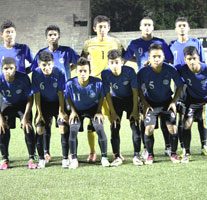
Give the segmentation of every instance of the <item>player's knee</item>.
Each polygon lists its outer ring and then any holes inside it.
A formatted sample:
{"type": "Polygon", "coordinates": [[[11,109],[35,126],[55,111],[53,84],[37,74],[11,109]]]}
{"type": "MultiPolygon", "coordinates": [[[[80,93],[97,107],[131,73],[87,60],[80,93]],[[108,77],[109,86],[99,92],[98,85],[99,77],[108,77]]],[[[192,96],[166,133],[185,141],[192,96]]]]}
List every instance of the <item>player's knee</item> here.
{"type": "Polygon", "coordinates": [[[155,126],[153,125],[149,125],[145,127],[145,134],[149,136],[151,136],[153,134],[155,126]]]}
{"type": "Polygon", "coordinates": [[[184,125],[184,129],[188,130],[189,128],[190,130],[192,125],[193,119],[191,118],[187,118],[189,119],[185,120],[184,125]]]}
{"type": "Polygon", "coordinates": [[[177,132],[177,127],[178,126],[169,124],[168,126],[167,124],[167,128],[170,134],[176,134],[177,132]]]}
{"type": "Polygon", "coordinates": [[[59,125],[59,130],[60,134],[64,134],[68,132],[68,127],[64,125],[59,125]]]}
{"type": "Polygon", "coordinates": [[[80,127],[80,123],[76,123],[78,124],[71,124],[70,127],[70,133],[74,133],[78,132],[80,127]]]}
{"type": "Polygon", "coordinates": [[[45,131],[45,126],[38,126],[37,128],[36,126],[36,131],[38,135],[43,135],[45,131]]]}

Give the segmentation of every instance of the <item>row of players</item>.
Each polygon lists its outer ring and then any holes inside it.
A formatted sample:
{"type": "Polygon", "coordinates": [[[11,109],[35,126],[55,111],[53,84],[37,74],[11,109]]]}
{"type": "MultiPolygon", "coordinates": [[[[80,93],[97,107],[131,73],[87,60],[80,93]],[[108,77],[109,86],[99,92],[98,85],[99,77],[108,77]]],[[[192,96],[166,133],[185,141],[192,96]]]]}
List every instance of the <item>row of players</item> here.
{"type": "MultiPolygon", "coordinates": [[[[15,37],[16,35],[15,26],[12,22],[6,21],[1,27],[1,35],[4,40],[4,45],[1,49],[0,54],[1,59],[6,56],[14,57],[17,67],[17,71],[26,72],[33,71],[38,65],[39,52],[44,51],[48,51],[52,53],[54,57],[54,61],[55,65],[64,70],[65,74],[66,80],[70,77],[70,68],[69,63],[76,63],[78,56],[70,47],[64,47],[57,44],[60,37],[60,29],[56,26],[49,26],[46,30],[46,35],[49,45],[48,47],[43,49],[38,52],[34,60],[28,46],[15,43],[15,37]],[[26,60],[33,64],[29,67],[25,67],[25,60],[26,60]]],[[[175,24],[178,35],[178,40],[171,42],[170,49],[164,40],[157,38],[153,36],[153,30],[154,28],[152,19],[145,17],[140,21],[140,28],[142,32],[142,37],[136,40],[132,40],[123,56],[125,60],[130,59],[135,54],[137,63],[139,68],[138,70],[142,67],[143,62],[148,59],[148,49],[151,43],[157,43],[162,45],[164,50],[165,58],[166,61],[174,60],[174,64],[184,63],[183,48],[190,45],[195,46],[198,50],[201,62],[205,60],[202,46],[197,39],[188,38],[189,24],[185,18],[178,18],[175,24]]],[[[123,51],[123,48],[117,40],[109,36],[108,33],[110,29],[110,19],[104,16],[97,16],[94,20],[94,30],[97,34],[97,36],[85,42],[82,55],[90,59],[92,75],[100,77],[102,70],[108,66],[107,59],[107,54],[110,49],[116,48],[123,51]]],[[[88,161],[95,161],[96,155],[94,145],[94,132],[89,129],[89,142],[91,150],[88,161]]],[[[44,135],[45,152],[50,160],[49,149],[49,142],[51,131],[49,124],[44,135]]],[[[166,148],[169,147],[168,131],[166,126],[161,126],[164,133],[166,144],[166,148]]],[[[179,122],[179,133],[181,133],[183,128],[183,117],[179,122]]],[[[143,128],[143,124],[142,122],[141,128],[143,128]]],[[[206,146],[203,144],[202,148],[206,146]]]]}

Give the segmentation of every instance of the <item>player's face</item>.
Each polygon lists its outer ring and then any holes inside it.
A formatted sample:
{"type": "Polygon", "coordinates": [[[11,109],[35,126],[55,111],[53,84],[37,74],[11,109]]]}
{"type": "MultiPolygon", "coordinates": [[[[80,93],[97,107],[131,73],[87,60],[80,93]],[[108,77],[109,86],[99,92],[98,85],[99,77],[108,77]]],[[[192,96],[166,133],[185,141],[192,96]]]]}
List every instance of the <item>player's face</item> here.
{"type": "Polygon", "coordinates": [[[40,61],[39,66],[41,69],[44,75],[45,74],[47,76],[51,74],[53,69],[54,64],[53,61],[40,61]]]}
{"type": "Polygon", "coordinates": [[[50,30],[49,32],[48,30],[47,36],[48,37],[46,37],[48,42],[51,44],[57,44],[60,37],[58,32],[54,30],[50,30]]]}
{"type": "Polygon", "coordinates": [[[157,50],[151,50],[148,59],[149,57],[149,61],[152,67],[155,68],[162,66],[164,59],[165,58],[164,55],[163,51],[159,49],[160,50],[155,49],[157,50]]]}
{"type": "Polygon", "coordinates": [[[190,30],[189,24],[186,22],[184,22],[180,21],[176,23],[176,25],[175,30],[178,35],[183,36],[187,35],[190,30]]]}
{"type": "Polygon", "coordinates": [[[107,36],[110,29],[110,27],[108,23],[109,22],[103,22],[99,23],[94,27],[93,28],[95,32],[96,32],[98,37],[102,37],[103,38],[107,36]]]}
{"type": "Polygon", "coordinates": [[[78,64],[77,69],[76,71],[79,82],[83,83],[87,81],[88,81],[90,74],[90,70],[88,65],[79,66],[78,64]]]}
{"type": "Polygon", "coordinates": [[[148,35],[152,34],[152,33],[154,29],[153,21],[150,19],[144,19],[141,21],[140,30],[142,31],[142,35],[148,35]]]}
{"type": "Polygon", "coordinates": [[[199,55],[195,54],[193,55],[187,55],[184,59],[184,60],[188,66],[190,70],[194,73],[197,73],[199,71],[200,67],[200,59],[199,55]]]}
{"type": "Polygon", "coordinates": [[[4,64],[6,65],[2,66],[2,71],[7,82],[12,82],[14,79],[15,74],[16,70],[16,66],[13,64],[4,64]]]}
{"type": "Polygon", "coordinates": [[[118,58],[111,60],[113,59],[109,59],[108,63],[110,68],[112,72],[115,76],[119,76],[121,74],[122,66],[122,61],[120,57],[118,58]]]}
{"type": "Polygon", "coordinates": [[[15,31],[14,27],[10,27],[6,29],[5,28],[2,34],[1,32],[1,35],[4,40],[4,42],[9,43],[14,43],[15,42],[16,34],[16,29],[15,31]]]}

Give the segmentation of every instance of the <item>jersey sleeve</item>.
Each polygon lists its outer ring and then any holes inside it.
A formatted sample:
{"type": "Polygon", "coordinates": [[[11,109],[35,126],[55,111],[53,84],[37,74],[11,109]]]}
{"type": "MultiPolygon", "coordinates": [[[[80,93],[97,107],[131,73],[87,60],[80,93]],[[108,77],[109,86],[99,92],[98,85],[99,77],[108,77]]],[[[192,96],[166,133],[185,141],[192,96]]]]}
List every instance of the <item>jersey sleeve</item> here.
{"type": "Polygon", "coordinates": [[[131,41],[128,46],[125,53],[124,52],[123,58],[126,60],[130,60],[134,54],[134,51],[132,47],[132,41],[131,41]]]}
{"type": "Polygon", "coordinates": [[[198,42],[198,46],[199,50],[198,48],[200,59],[201,62],[205,62],[206,61],[204,49],[199,39],[198,42]]]}
{"type": "Polygon", "coordinates": [[[32,74],[32,90],[34,94],[35,94],[39,92],[40,92],[39,84],[38,79],[38,75],[36,71],[35,70],[32,74]]]}
{"type": "Polygon", "coordinates": [[[39,52],[38,52],[35,57],[31,65],[31,71],[33,72],[38,66],[39,52]]]}
{"type": "Polygon", "coordinates": [[[108,80],[107,79],[107,75],[106,71],[102,71],[101,76],[103,83],[103,88],[105,95],[110,92],[110,84],[108,80]]]}
{"type": "Polygon", "coordinates": [[[65,76],[63,72],[61,71],[60,70],[60,75],[58,81],[58,90],[60,91],[64,91],[65,89],[65,76]]]}
{"type": "Polygon", "coordinates": [[[25,57],[27,61],[28,59],[29,63],[32,63],[34,58],[34,57],[30,49],[27,45],[25,45],[26,57],[25,57]]]}
{"type": "Polygon", "coordinates": [[[70,87],[71,83],[69,80],[66,84],[65,91],[65,98],[68,99],[68,98],[72,99],[71,96],[72,98],[70,87]]]}
{"type": "Polygon", "coordinates": [[[105,97],[105,93],[103,83],[101,80],[100,85],[100,97],[103,98],[105,97]]]}
{"type": "Polygon", "coordinates": [[[131,88],[138,88],[138,86],[137,77],[134,69],[132,68],[131,67],[129,75],[130,79],[130,82],[131,88]]]}
{"type": "Polygon", "coordinates": [[[165,60],[168,61],[172,61],[173,60],[173,56],[170,50],[170,48],[166,42],[164,41],[163,40],[163,45],[162,45],[164,52],[165,56],[165,60]]]}
{"type": "Polygon", "coordinates": [[[70,63],[76,64],[76,63],[79,58],[79,56],[76,51],[71,48],[69,48],[68,54],[69,52],[70,63]]]}
{"type": "Polygon", "coordinates": [[[171,71],[173,79],[177,88],[183,86],[183,82],[179,73],[176,69],[177,68],[171,67],[171,71]]]}
{"type": "Polygon", "coordinates": [[[142,74],[141,76],[142,70],[140,70],[137,74],[137,88],[140,89],[141,89],[142,85],[142,74]]]}

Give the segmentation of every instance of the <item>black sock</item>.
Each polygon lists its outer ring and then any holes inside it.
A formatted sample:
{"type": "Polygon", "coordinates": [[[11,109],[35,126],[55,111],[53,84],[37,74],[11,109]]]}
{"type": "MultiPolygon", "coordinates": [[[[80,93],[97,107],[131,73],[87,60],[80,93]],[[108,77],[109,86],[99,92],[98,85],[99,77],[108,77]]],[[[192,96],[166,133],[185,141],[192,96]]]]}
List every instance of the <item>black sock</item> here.
{"type": "Polygon", "coordinates": [[[115,155],[115,157],[120,157],[120,135],[119,137],[120,124],[117,124],[115,129],[113,123],[111,126],[111,140],[112,150],[115,155]]]}
{"type": "Polygon", "coordinates": [[[5,132],[5,134],[1,133],[0,136],[0,148],[2,156],[2,159],[7,159],[8,161],[9,149],[10,134],[10,130],[8,129],[6,129],[5,132]]]}
{"type": "Polygon", "coordinates": [[[170,134],[170,138],[171,150],[171,155],[176,155],[177,148],[178,144],[178,134],[170,134]]]}
{"type": "Polygon", "coordinates": [[[69,145],[68,141],[69,137],[69,132],[65,132],[67,133],[61,134],[61,139],[62,151],[63,159],[68,159],[69,149],[69,145]]]}
{"type": "Polygon", "coordinates": [[[137,154],[135,155],[139,154],[139,153],[141,149],[141,134],[140,130],[138,126],[135,126],[135,122],[133,120],[132,122],[131,120],[130,125],[132,132],[132,137],[134,149],[134,155],[137,154]]]}
{"type": "Polygon", "coordinates": [[[145,134],[145,129],[144,120],[141,120],[140,125],[141,136],[144,147],[145,148],[146,148],[144,136],[145,134]]]}
{"type": "Polygon", "coordinates": [[[170,141],[169,140],[170,134],[168,130],[166,125],[161,125],[161,128],[163,135],[165,143],[165,149],[169,148],[170,146],[170,141]]]}
{"type": "Polygon", "coordinates": [[[178,127],[178,135],[180,143],[181,148],[184,148],[183,138],[183,134],[184,124],[183,120],[179,120],[178,127]]]}
{"type": "Polygon", "coordinates": [[[43,135],[38,135],[36,132],[36,144],[39,157],[39,159],[44,159],[44,154],[43,139],[43,135]]]}
{"type": "Polygon", "coordinates": [[[144,136],[145,140],[146,147],[148,152],[149,156],[153,156],[154,155],[153,152],[154,139],[153,135],[149,136],[145,134],[144,136]]]}
{"type": "Polygon", "coordinates": [[[50,145],[51,131],[51,127],[45,127],[45,133],[43,134],[43,138],[44,150],[45,155],[46,154],[50,154],[50,145]]]}
{"type": "Polygon", "coordinates": [[[29,159],[34,159],[35,142],[35,136],[33,128],[31,131],[30,129],[28,133],[27,134],[25,130],[25,139],[29,154],[29,159]]]}
{"type": "Polygon", "coordinates": [[[183,140],[186,153],[190,154],[190,149],[191,135],[191,130],[189,129],[183,129],[183,140]]]}
{"type": "Polygon", "coordinates": [[[198,124],[198,128],[200,136],[201,146],[202,149],[205,144],[206,146],[207,134],[207,129],[205,129],[203,124],[203,120],[201,121],[199,121],[198,124]]]}

